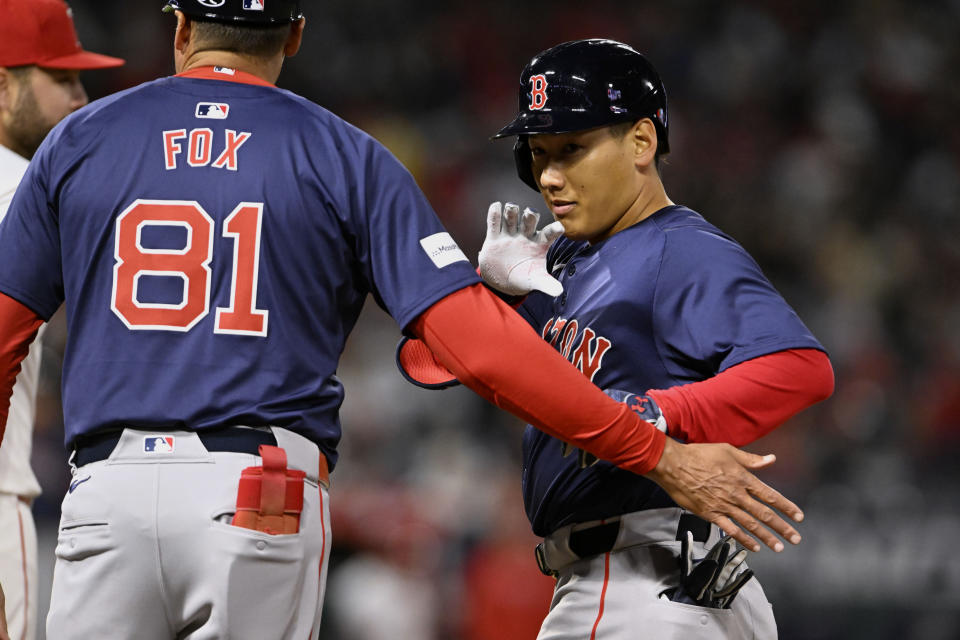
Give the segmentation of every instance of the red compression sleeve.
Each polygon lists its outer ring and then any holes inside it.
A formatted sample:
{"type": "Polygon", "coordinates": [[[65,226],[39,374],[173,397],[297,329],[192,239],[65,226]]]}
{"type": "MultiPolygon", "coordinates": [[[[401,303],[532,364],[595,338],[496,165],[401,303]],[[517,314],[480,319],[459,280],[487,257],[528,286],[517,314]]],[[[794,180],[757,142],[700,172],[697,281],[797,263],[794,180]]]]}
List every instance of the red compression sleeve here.
{"type": "Polygon", "coordinates": [[[27,354],[31,344],[44,320],[38,316],[30,309],[7,295],[0,293],[0,443],[2,441],[9,409],[9,402],[17,376],[20,370],[20,364],[27,354]]]}
{"type": "Polygon", "coordinates": [[[662,390],[651,390],[647,392],[659,405],[666,419],[670,435],[688,442],[725,442],[738,446],[743,446],[765,435],[800,411],[831,396],[834,386],[834,374],[827,355],[815,349],[796,349],[778,352],[749,360],[734,366],[707,380],[662,390]]]}
{"type": "Polygon", "coordinates": [[[439,300],[410,324],[414,333],[423,339],[439,360],[464,384],[489,401],[523,419],[549,434],[635,473],[644,474],[656,467],[665,446],[665,436],[622,404],[609,398],[552,348],[516,313],[478,283],[439,300]]]}

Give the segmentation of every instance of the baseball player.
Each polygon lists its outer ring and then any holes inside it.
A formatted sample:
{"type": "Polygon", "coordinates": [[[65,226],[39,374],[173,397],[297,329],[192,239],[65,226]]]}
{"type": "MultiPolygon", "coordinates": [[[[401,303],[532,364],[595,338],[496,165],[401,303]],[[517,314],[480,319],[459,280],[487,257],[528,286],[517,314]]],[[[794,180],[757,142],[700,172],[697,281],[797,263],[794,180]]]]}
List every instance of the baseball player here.
{"type": "MultiPolygon", "coordinates": [[[[657,72],[644,56],[625,44],[604,39],[567,42],[536,55],[521,73],[520,114],[494,137],[518,136],[514,149],[519,177],[541,195],[557,221],[537,232],[538,214],[495,202],[489,209],[487,237],[480,254],[480,270],[486,282],[506,296],[522,296],[516,308],[537,332],[591,381],[625,403],[672,438],[688,442],[751,443],[799,411],[833,393],[833,373],[824,350],[740,245],[693,211],[670,201],[659,176],[659,160],[669,149],[666,92],[657,72]]],[[[557,578],[554,598],[538,637],[542,640],[597,638],[776,638],[773,610],[735,543],[710,523],[687,512],[651,480],[620,469],[529,425],[523,437],[523,490],[527,514],[536,534],[545,538],[536,553],[542,571],[557,578]]],[[[420,346],[404,343],[399,362],[414,379],[445,385],[442,371],[417,368],[426,360],[420,346]],[[419,349],[421,361],[409,360],[419,349]]],[[[742,513],[735,518],[746,523],[754,518],[742,513]]]]}
{"type": "MultiPolygon", "coordinates": [[[[85,51],[79,46],[69,8],[60,0],[0,0],[0,164],[0,221],[4,217],[17,186],[37,148],[51,128],[64,117],[87,103],[87,97],[79,78],[80,70],[113,67],[122,64],[122,60],[85,51]]],[[[0,450],[0,581],[6,589],[6,614],[11,636],[18,639],[35,637],[37,626],[37,565],[36,532],[30,506],[41,490],[30,466],[32,438],[41,355],[39,338],[30,349],[13,389],[3,446],[0,450]]]]}
{"type": "MultiPolygon", "coordinates": [[[[63,303],[67,308],[68,334],[63,377],[65,436],[74,478],[63,501],[47,634],[60,639],[96,637],[109,628],[112,638],[313,638],[319,624],[330,546],[328,477],[337,460],[343,390],[335,374],[339,357],[368,293],[410,335],[420,337],[446,367],[478,393],[559,438],[617,466],[655,479],[686,507],[725,518],[745,510],[760,518],[774,507],[795,521],[803,517],[798,507],[750,473],[772,461],[728,446],[678,444],[589,383],[482,284],[405,169],[379,143],[322,108],[275,86],[284,59],[298,52],[305,26],[297,0],[170,0],[165,7],[176,15],[175,74],[94,102],[61,122],[39,147],[0,230],[0,311],[0,426],[11,382],[36,328],[63,303]],[[556,386],[547,390],[534,381],[537,371],[553,377],[556,386]]],[[[786,520],[775,516],[759,534],[770,547],[799,535],[786,520]]]]}

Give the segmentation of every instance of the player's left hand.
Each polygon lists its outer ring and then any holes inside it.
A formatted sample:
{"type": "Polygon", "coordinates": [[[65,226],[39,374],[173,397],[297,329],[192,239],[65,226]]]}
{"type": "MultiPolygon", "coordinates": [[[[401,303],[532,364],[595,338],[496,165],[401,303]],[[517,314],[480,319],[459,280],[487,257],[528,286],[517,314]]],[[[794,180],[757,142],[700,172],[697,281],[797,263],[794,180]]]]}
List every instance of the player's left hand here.
{"type": "Polygon", "coordinates": [[[546,271],[546,253],[553,241],[563,233],[562,223],[554,222],[538,231],[539,214],[527,207],[521,215],[517,204],[508,203],[502,207],[500,202],[493,202],[488,209],[486,238],[479,254],[480,273],[486,283],[496,289],[510,295],[525,295],[535,289],[554,297],[563,292],[562,284],[546,271]]]}

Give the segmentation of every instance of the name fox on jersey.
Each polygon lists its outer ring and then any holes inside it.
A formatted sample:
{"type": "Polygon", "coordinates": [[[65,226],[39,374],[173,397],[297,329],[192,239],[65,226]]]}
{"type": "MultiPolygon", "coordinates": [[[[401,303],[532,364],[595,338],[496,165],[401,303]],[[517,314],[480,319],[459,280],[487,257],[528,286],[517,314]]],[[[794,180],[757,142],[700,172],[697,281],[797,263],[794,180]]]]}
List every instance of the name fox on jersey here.
{"type": "Polygon", "coordinates": [[[581,333],[579,329],[579,322],[575,319],[567,319],[559,316],[550,319],[545,325],[541,333],[542,338],[558,349],[562,356],[567,359],[592,381],[594,377],[601,367],[603,357],[612,345],[610,340],[597,334],[591,327],[585,327],[581,333]]]}
{"type": "Polygon", "coordinates": [[[178,168],[178,161],[184,153],[184,146],[186,146],[186,159],[189,167],[199,167],[210,166],[237,172],[239,164],[239,149],[251,138],[252,133],[228,129],[224,130],[224,143],[218,155],[213,156],[214,131],[209,128],[195,128],[188,131],[184,129],[162,131],[165,169],[174,170],[178,168]]]}

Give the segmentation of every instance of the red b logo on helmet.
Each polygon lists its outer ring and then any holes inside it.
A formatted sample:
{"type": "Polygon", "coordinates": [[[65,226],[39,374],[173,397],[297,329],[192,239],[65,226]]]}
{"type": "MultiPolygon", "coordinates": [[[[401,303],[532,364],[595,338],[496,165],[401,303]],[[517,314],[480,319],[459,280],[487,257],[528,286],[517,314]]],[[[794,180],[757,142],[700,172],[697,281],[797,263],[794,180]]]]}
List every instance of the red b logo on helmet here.
{"type": "Polygon", "coordinates": [[[539,110],[543,109],[547,101],[547,81],[545,75],[535,75],[530,77],[531,89],[531,102],[529,106],[530,110],[539,110]]]}

